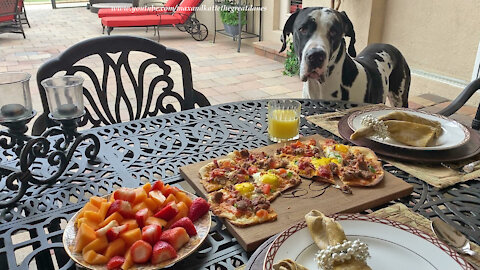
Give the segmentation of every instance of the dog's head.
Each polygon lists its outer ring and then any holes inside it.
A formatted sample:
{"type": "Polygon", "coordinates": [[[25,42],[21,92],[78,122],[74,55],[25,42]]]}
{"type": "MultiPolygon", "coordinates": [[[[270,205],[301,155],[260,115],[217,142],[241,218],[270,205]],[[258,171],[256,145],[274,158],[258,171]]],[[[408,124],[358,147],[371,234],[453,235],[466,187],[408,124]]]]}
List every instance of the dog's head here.
{"type": "Polygon", "coordinates": [[[322,83],[325,79],[328,61],[334,52],[336,51],[343,41],[344,35],[351,38],[350,43],[348,48],[348,52],[352,57],[356,56],[354,45],[355,41],[355,33],[351,22],[345,12],[339,12],[329,8],[316,7],[312,8],[305,8],[297,11],[288,18],[283,30],[283,45],[280,52],[284,51],[286,47],[287,36],[293,33],[293,40],[295,51],[300,62],[300,78],[306,82],[309,78],[318,80],[322,83]]]}

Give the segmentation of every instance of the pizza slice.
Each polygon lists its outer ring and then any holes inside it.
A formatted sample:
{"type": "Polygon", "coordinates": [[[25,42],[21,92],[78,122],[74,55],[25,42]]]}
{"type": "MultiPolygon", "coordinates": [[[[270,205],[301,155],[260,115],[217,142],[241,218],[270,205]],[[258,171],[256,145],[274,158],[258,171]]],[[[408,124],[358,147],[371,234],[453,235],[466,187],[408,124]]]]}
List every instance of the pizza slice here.
{"type": "Polygon", "coordinates": [[[282,157],[270,156],[264,152],[258,152],[250,151],[246,149],[242,150],[236,150],[228,154],[227,157],[231,159],[239,166],[248,169],[251,167],[253,168],[250,170],[261,169],[266,169],[264,170],[286,167],[288,164],[288,160],[282,157]]]}
{"type": "Polygon", "coordinates": [[[277,197],[284,191],[297,186],[301,183],[301,179],[299,175],[294,171],[288,169],[281,168],[277,169],[271,169],[267,171],[260,171],[252,175],[254,179],[254,183],[256,187],[256,192],[263,191],[269,202],[273,201],[277,197]]]}
{"type": "Polygon", "coordinates": [[[324,154],[328,158],[335,158],[339,163],[338,175],[340,179],[345,185],[352,186],[372,186],[377,184],[384,178],[384,171],[381,163],[373,151],[365,147],[351,146],[336,143],[334,140],[327,139],[321,142],[324,154]]]}
{"type": "Polygon", "coordinates": [[[319,147],[314,139],[310,139],[312,140],[304,141],[297,141],[280,148],[276,151],[277,155],[287,156],[308,157],[315,157],[319,158],[323,156],[322,149],[319,147]]]}
{"type": "Polygon", "coordinates": [[[333,158],[329,158],[321,157],[323,158],[309,157],[294,157],[289,164],[288,168],[293,170],[297,172],[300,176],[305,178],[334,184],[336,183],[334,176],[338,175],[339,169],[339,161],[333,158]]]}
{"type": "Polygon", "coordinates": [[[349,153],[343,160],[339,176],[342,182],[350,186],[373,186],[379,183],[384,177],[384,171],[381,163],[373,151],[364,147],[353,146],[349,148],[349,153]]]}
{"type": "Polygon", "coordinates": [[[229,159],[222,159],[220,160],[214,160],[200,168],[199,172],[201,180],[200,181],[203,186],[207,192],[210,192],[218,190],[228,185],[230,185],[251,180],[251,176],[249,175],[247,170],[235,164],[236,163],[229,159]]]}
{"type": "Polygon", "coordinates": [[[245,227],[261,223],[273,221],[277,220],[277,214],[271,207],[266,195],[262,192],[256,192],[256,186],[254,183],[247,182],[229,186],[214,192],[208,194],[207,196],[212,212],[216,215],[227,219],[234,225],[241,227],[245,227]]]}

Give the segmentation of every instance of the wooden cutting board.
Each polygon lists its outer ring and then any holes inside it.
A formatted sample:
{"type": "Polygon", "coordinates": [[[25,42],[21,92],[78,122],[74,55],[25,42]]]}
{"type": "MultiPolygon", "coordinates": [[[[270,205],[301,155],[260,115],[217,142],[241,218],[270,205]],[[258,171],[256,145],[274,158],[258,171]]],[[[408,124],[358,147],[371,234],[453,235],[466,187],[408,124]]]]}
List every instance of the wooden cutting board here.
{"type": "MultiPolygon", "coordinates": [[[[277,221],[252,226],[245,228],[240,228],[233,225],[227,221],[224,223],[227,228],[236,238],[246,251],[251,251],[258,247],[261,243],[270,237],[286,229],[299,221],[304,219],[305,214],[311,210],[316,209],[326,214],[343,213],[355,213],[384,204],[392,200],[409,195],[413,190],[413,186],[396,177],[389,173],[386,173],[383,181],[374,187],[362,188],[352,187],[353,195],[345,194],[330,185],[311,181],[307,179],[303,179],[301,184],[296,188],[285,192],[271,204],[272,208],[277,212],[278,216],[277,221]]],[[[205,197],[207,193],[200,182],[198,171],[204,165],[212,161],[210,160],[205,161],[185,166],[180,168],[181,176],[195,189],[197,193],[205,197]]],[[[276,150],[285,144],[275,144],[251,150],[257,151],[263,151],[269,154],[273,154],[276,150]]],[[[314,135],[301,138],[300,140],[318,139],[323,138],[319,135],[314,135]]]]}

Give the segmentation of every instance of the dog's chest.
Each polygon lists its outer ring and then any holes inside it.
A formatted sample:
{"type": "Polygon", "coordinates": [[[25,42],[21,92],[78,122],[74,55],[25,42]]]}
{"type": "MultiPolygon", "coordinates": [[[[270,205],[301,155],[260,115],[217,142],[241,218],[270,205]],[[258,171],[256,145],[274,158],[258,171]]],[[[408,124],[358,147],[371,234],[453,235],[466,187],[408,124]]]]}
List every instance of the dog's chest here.
{"type": "Polygon", "coordinates": [[[366,72],[362,65],[355,61],[354,61],[348,66],[344,66],[344,62],[343,59],[330,67],[331,71],[329,76],[326,78],[325,82],[321,84],[316,80],[311,80],[311,79],[304,83],[304,96],[314,99],[335,100],[344,100],[363,104],[368,85],[366,72]]]}

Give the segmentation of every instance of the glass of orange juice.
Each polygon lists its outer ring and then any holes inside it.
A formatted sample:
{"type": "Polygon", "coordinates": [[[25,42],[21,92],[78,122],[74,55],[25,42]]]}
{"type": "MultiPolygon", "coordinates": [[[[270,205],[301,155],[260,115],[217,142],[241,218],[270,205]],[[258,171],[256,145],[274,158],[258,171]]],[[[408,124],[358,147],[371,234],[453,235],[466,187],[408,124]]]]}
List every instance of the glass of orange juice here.
{"type": "Polygon", "coordinates": [[[268,102],[268,130],[269,136],[271,141],[276,142],[282,142],[297,139],[299,138],[299,129],[301,110],[301,106],[300,102],[293,100],[272,100],[268,102]]]}

